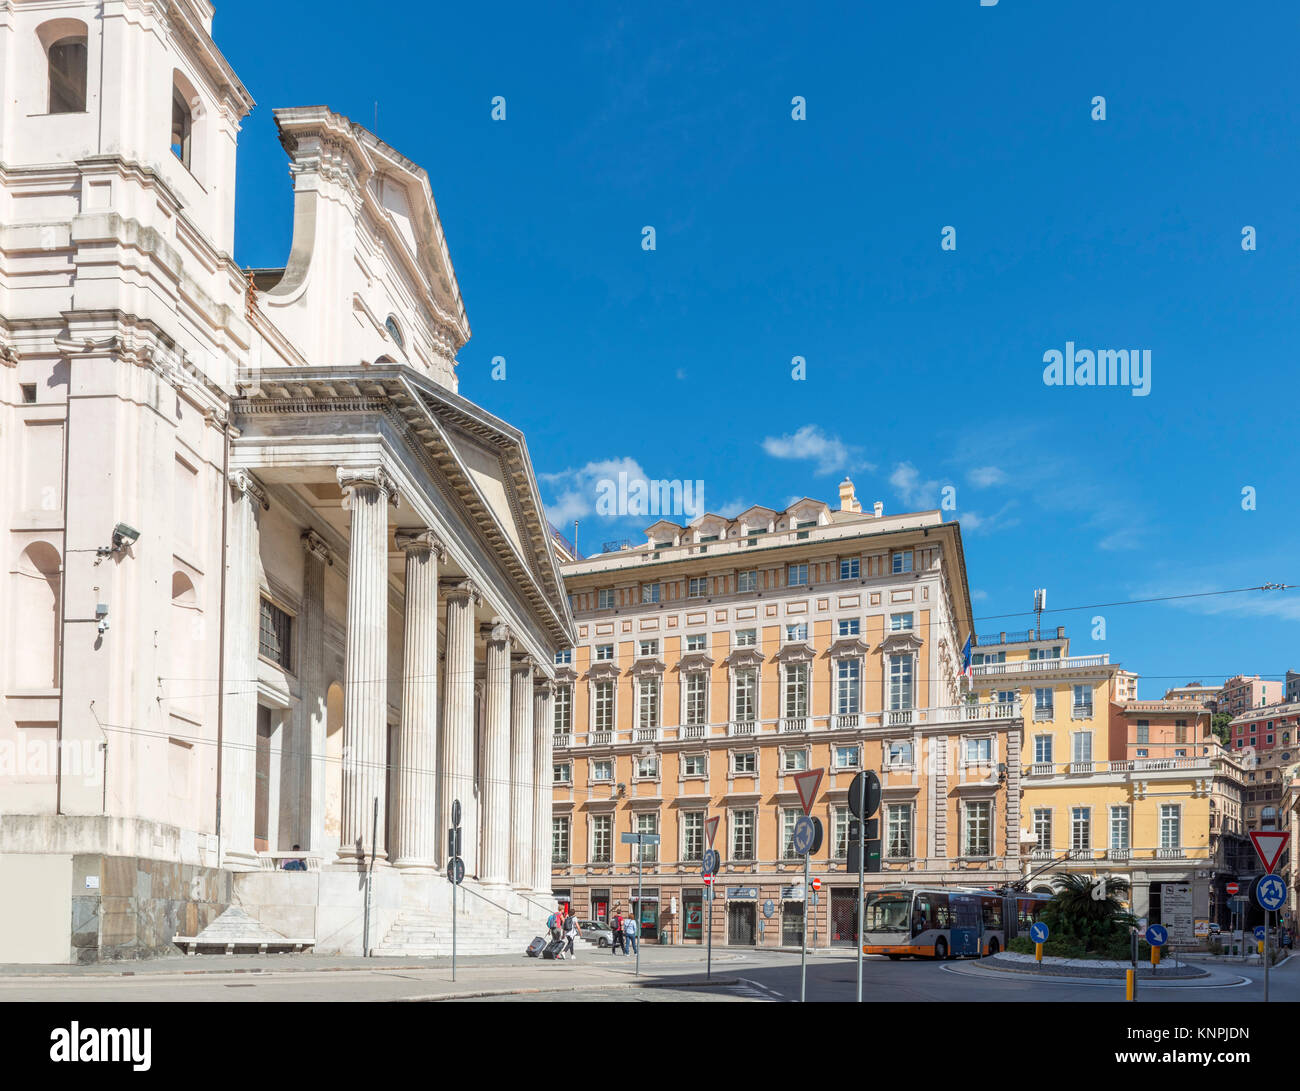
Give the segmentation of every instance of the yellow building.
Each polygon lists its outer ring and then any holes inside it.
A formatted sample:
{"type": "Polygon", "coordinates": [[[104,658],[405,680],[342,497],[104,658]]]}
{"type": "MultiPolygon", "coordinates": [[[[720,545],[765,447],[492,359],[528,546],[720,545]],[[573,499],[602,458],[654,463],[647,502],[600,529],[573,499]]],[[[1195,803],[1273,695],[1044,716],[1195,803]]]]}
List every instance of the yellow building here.
{"type": "Polygon", "coordinates": [[[867,876],[871,887],[908,882],[993,885],[1020,877],[1020,765],[1022,725],[1017,700],[971,707],[963,702],[962,655],[971,613],[960,529],[936,511],[898,515],[862,511],[847,480],[841,487],[839,509],[806,498],[781,511],[755,506],[732,520],[709,514],[684,527],[664,520],[648,528],[646,543],[563,565],[578,633],[577,645],[559,664],[554,747],[553,888],[584,919],[631,911],[637,876],[625,832],[656,832],[663,840],[646,861],[638,917],[646,939],[702,943],[707,915],[701,871],[707,821],[716,817],[722,868],[715,883],[714,941],[772,946],[799,943],[806,903],[810,907],[809,937],[818,944],[853,943],[858,877],[847,872],[848,788],[860,769],[878,769],[883,786],[880,871],[867,876]],[[803,867],[790,842],[799,807],[793,773],[821,767],[827,771],[813,814],[823,822],[826,844],[813,858],[812,875],[823,882],[814,907],[802,885],[803,867]]]}
{"type": "Polygon", "coordinates": [[[1026,875],[1043,872],[1030,886],[1050,890],[1053,872],[1078,871],[1121,876],[1130,883],[1133,912],[1160,921],[1163,894],[1167,886],[1188,886],[1194,917],[1227,920],[1223,884],[1236,874],[1241,843],[1241,769],[1210,732],[1210,712],[1197,701],[1137,701],[1135,678],[1103,653],[1073,656],[1063,627],[1050,632],[1034,631],[981,636],[972,654],[972,690],[982,702],[1019,699],[1025,711],[1023,813],[1026,875]]]}

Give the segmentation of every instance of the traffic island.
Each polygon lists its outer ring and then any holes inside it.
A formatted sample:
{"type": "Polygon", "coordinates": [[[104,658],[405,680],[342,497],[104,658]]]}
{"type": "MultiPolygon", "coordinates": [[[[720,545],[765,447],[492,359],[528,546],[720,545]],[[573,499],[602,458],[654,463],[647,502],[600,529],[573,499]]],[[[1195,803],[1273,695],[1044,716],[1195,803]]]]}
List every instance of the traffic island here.
{"type": "MultiPolygon", "coordinates": [[[[1123,981],[1134,965],[1128,961],[1097,959],[1076,959],[1045,956],[1039,964],[1032,955],[1004,952],[979,961],[982,967],[1005,972],[1044,977],[1086,977],[1109,980],[1123,981]]],[[[1137,966],[1138,980],[1196,979],[1211,976],[1205,969],[1182,962],[1175,964],[1165,960],[1157,967],[1139,962],[1137,966]]]]}

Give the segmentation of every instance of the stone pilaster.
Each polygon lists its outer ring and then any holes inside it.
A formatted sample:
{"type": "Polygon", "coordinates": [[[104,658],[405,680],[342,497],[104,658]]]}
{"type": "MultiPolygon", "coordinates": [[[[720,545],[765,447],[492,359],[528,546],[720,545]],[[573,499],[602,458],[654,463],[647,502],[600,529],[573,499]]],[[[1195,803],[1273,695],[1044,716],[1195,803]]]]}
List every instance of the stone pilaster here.
{"type": "Polygon", "coordinates": [[[438,564],[445,556],[443,546],[429,530],[398,530],[395,543],[406,553],[406,586],[401,725],[399,731],[394,862],[397,867],[433,869],[438,835],[436,800],[437,796],[436,743],[438,676],[438,564]]]}
{"type": "Polygon", "coordinates": [[[322,537],[310,530],[301,535],[304,557],[303,589],[300,613],[297,622],[298,665],[302,696],[294,715],[294,738],[286,756],[292,770],[291,781],[296,790],[288,835],[282,838],[286,849],[297,843],[305,850],[318,850],[323,842],[325,811],[324,803],[327,772],[325,764],[326,706],[326,681],[323,674],[325,628],[324,588],[325,568],[333,565],[333,559],[322,537]]]}
{"type": "Polygon", "coordinates": [[[503,885],[509,882],[511,831],[510,738],[511,682],[510,659],[511,634],[507,626],[499,622],[484,627],[486,642],[485,721],[484,744],[482,827],[482,858],[479,875],[484,885],[503,885]]]}
{"type": "Polygon", "coordinates": [[[532,857],[534,849],[533,832],[533,779],[535,772],[533,764],[533,661],[525,656],[513,663],[511,679],[510,767],[511,803],[510,880],[515,889],[530,890],[533,880],[532,857]]]}
{"type": "Polygon", "coordinates": [[[387,781],[387,596],[388,504],[396,499],[396,486],[383,467],[339,467],[338,478],[351,519],[348,580],[344,699],[344,745],[342,814],[339,856],[341,862],[363,861],[373,849],[377,860],[386,860],[385,836],[387,781]],[[373,831],[375,800],[378,804],[377,836],[373,831]]]}
{"type": "Polygon", "coordinates": [[[554,725],[554,683],[547,679],[534,691],[533,748],[533,835],[534,843],[532,856],[533,888],[544,902],[550,897],[552,885],[551,878],[551,839],[553,782],[552,777],[552,760],[554,725]]]}
{"type": "Polygon", "coordinates": [[[439,751],[440,802],[436,845],[438,858],[445,868],[445,833],[451,826],[452,801],[459,799],[462,805],[462,852],[467,874],[478,875],[477,836],[477,809],[474,795],[475,773],[475,608],[482,601],[477,587],[468,579],[443,584],[443,595],[447,604],[444,703],[439,751]]]}
{"type": "Polygon", "coordinates": [[[221,755],[221,849],[223,860],[235,866],[254,866],[254,809],[256,789],[257,697],[259,610],[260,589],[258,512],[268,506],[264,490],[246,470],[235,470],[228,479],[231,506],[226,615],[227,633],[221,755]]]}

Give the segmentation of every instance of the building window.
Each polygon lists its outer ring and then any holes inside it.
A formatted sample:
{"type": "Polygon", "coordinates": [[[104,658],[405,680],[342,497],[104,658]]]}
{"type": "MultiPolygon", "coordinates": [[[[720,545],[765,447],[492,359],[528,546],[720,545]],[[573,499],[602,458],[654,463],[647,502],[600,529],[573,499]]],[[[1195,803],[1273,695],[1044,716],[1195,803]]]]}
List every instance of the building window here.
{"type": "Polygon", "coordinates": [[[733,691],[733,721],[752,721],[756,719],[756,671],[752,668],[736,670],[733,691]]]}
{"type": "Polygon", "coordinates": [[[1163,804],[1160,808],[1160,848],[1165,849],[1181,849],[1181,821],[1180,806],[1176,804],[1163,804]]]}
{"type": "Polygon", "coordinates": [[[291,616],[264,597],[260,599],[259,655],[287,670],[291,667],[291,616]]]}
{"type": "Polygon", "coordinates": [[[707,674],[703,672],[692,672],[687,675],[686,682],[686,724],[695,726],[707,724],[707,674]]]}
{"type": "Polygon", "coordinates": [[[612,760],[606,759],[598,759],[591,762],[591,770],[592,780],[598,782],[613,782],[613,764],[612,760]]]}
{"type": "Polygon", "coordinates": [[[612,609],[615,605],[615,591],[612,589],[599,589],[597,592],[597,609],[612,609]]]}
{"type": "Polygon", "coordinates": [[[1175,743],[1187,743],[1187,720],[1175,720],[1175,743]]]}
{"type": "Polygon", "coordinates": [[[688,598],[701,598],[706,596],[708,592],[708,577],[691,577],[688,582],[688,598]]]}
{"type": "Polygon", "coordinates": [[[751,810],[738,810],[731,813],[732,836],[731,859],[739,861],[752,861],[754,857],[755,812],[751,810]]]}
{"type": "Polygon", "coordinates": [[[1150,736],[1149,721],[1143,720],[1137,720],[1137,738],[1136,740],[1138,744],[1149,744],[1150,740],[1150,736]]]}
{"type": "Polygon", "coordinates": [[[614,658],[614,644],[603,644],[595,646],[595,657],[596,661],[612,661],[614,658]]]}
{"type": "Polygon", "coordinates": [[[660,583],[649,583],[641,585],[641,600],[642,604],[656,604],[660,602],[660,583]]]}
{"type": "Polygon", "coordinates": [[[788,572],[787,585],[792,587],[797,586],[806,586],[808,582],[808,565],[805,563],[788,565],[788,572]]]}
{"type": "Polygon", "coordinates": [[[735,632],[735,647],[747,647],[756,646],[756,629],[742,629],[735,632]]]}
{"type": "Polygon", "coordinates": [[[609,680],[595,682],[594,721],[593,731],[601,732],[612,732],[614,723],[614,682],[609,680]]]}
{"type": "Polygon", "coordinates": [[[191,166],[192,156],[192,112],[179,86],[173,86],[171,132],[170,145],[173,153],[188,170],[191,166]]]}
{"type": "Polygon", "coordinates": [[[695,754],[682,756],[682,776],[687,777],[697,777],[701,778],[706,776],[706,759],[704,754],[695,754]]]}
{"type": "Polygon", "coordinates": [[[849,619],[840,619],[837,623],[837,636],[842,637],[856,636],[860,635],[860,619],[856,618],[849,619]]]}
{"type": "Polygon", "coordinates": [[[893,711],[910,710],[913,706],[913,656],[900,654],[889,656],[889,709],[893,711]]]}
{"type": "Polygon", "coordinates": [[[992,749],[993,741],[991,737],[983,737],[979,738],[966,738],[966,765],[990,764],[992,760],[992,749]]]}
{"type": "Polygon", "coordinates": [[[808,753],[806,749],[787,749],[783,752],[782,761],[782,771],[787,772],[798,772],[808,770],[808,753]]]}
{"type": "Polygon", "coordinates": [[[1072,762],[1079,763],[1090,763],[1092,759],[1092,732],[1079,731],[1072,734],[1072,762]]]}
{"type": "Polygon", "coordinates": [[[1042,851],[1050,852],[1052,848],[1052,811],[1048,808],[1038,808],[1033,810],[1033,830],[1036,841],[1037,848],[1042,851]]]}
{"type": "Polygon", "coordinates": [[[682,861],[693,862],[702,860],[704,851],[705,833],[704,829],[705,815],[703,811],[689,811],[682,814],[682,861]]]}
{"type": "Polygon", "coordinates": [[[857,715],[860,711],[860,684],[861,662],[857,659],[837,660],[836,667],[836,699],[837,713],[841,715],[857,715]]]}
{"type": "Polygon", "coordinates": [[[908,859],[912,857],[913,829],[912,808],[910,804],[903,803],[886,805],[886,855],[892,859],[908,859]]]}
{"type": "Polygon", "coordinates": [[[660,724],[660,679],[656,677],[644,677],[639,681],[638,718],[638,726],[642,729],[657,729],[660,724]]]}
{"type": "Polygon", "coordinates": [[[571,665],[572,661],[572,649],[570,648],[555,653],[554,662],[557,665],[571,665]]]}
{"type": "Polygon", "coordinates": [[[797,818],[802,814],[801,810],[786,808],[781,811],[781,845],[780,854],[782,859],[791,860],[800,858],[794,847],[793,838],[797,818]]]}
{"type": "Polygon", "coordinates": [[[656,753],[647,755],[637,755],[634,760],[634,779],[642,779],[657,780],[659,776],[659,757],[656,753]]]}
{"type": "Polygon", "coordinates": [[[787,664],[785,669],[784,714],[787,718],[800,718],[808,716],[808,664],[804,663],[787,664]]]}
{"type": "Polygon", "coordinates": [[[787,642],[795,642],[806,641],[808,638],[808,627],[806,622],[802,623],[790,624],[785,627],[786,638],[787,642]]]}
{"type": "Polygon", "coordinates": [[[561,785],[566,785],[571,784],[572,780],[571,773],[571,763],[553,763],[553,783],[561,785]]]}
{"type": "Polygon", "coordinates": [[[1091,717],[1093,708],[1091,687],[1086,684],[1078,684],[1073,687],[1073,711],[1075,715],[1091,717]]]}
{"type": "Polygon", "coordinates": [[[1034,763],[1039,764],[1050,764],[1053,760],[1053,737],[1049,734],[1039,734],[1034,737],[1034,763]]]}
{"type": "Polygon", "coordinates": [[[737,573],[737,592],[750,592],[757,591],[758,587],[758,574],[757,570],[742,571],[737,573]]]}
{"type": "Polygon", "coordinates": [[[903,766],[909,766],[913,764],[913,744],[911,740],[895,740],[887,742],[885,749],[887,757],[887,763],[888,767],[903,766]]]}
{"type": "Polygon", "coordinates": [[[603,863],[607,864],[612,862],[613,830],[613,816],[608,814],[599,814],[592,817],[591,836],[591,862],[596,863],[603,863]]]}
{"type": "Polygon", "coordinates": [[[963,855],[969,857],[988,857],[992,855],[992,800],[968,801],[964,808],[963,855]]]}
{"type": "Polygon", "coordinates": [[[732,753],[732,770],[734,774],[751,775],[756,773],[757,756],[755,751],[744,751],[732,753]]]}
{"type": "Polygon", "coordinates": [[[1090,807],[1073,807],[1071,814],[1071,850],[1076,851],[1086,851],[1091,849],[1090,807]]]}
{"type": "Polygon", "coordinates": [[[1136,750],[1136,756],[1140,758],[1146,758],[1149,754],[1149,750],[1145,748],[1140,748],[1136,750]]]}
{"type": "Polygon", "coordinates": [[[905,631],[913,631],[914,615],[910,612],[904,613],[899,613],[891,614],[890,619],[890,630],[894,632],[905,631]]]}
{"type": "Polygon", "coordinates": [[[572,731],[572,686],[568,685],[556,686],[554,709],[554,733],[569,735],[572,731]]]}
{"type": "Polygon", "coordinates": [[[707,634],[691,634],[686,637],[686,652],[702,652],[706,650],[707,634]]]}
{"type": "Polygon", "coordinates": [[[860,558],[856,557],[849,558],[841,558],[839,564],[839,576],[840,580],[855,580],[860,578],[860,558]]]}
{"type": "Polygon", "coordinates": [[[48,49],[48,81],[49,101],[48,112],[52,114],[76,112],[84,112],[86,108],[87,66],[87,39],[83,36],[64,37],[53,43],[48,49]]]}
{"type": "Polygon", "coordinates": [[[902,574],[911,572],[913,569],[913,555],[911,551],[903,552],[892,552],[891,567],[892,574],[902,574]]]}
{"type": "Polygon", "coordinates": [[[569,848],[570,844],[569,829],[569,819],[565,817],[553,817],[552,822],[552,858],[554,863],[567,865],[569,861],[569,848]]]}
{"type": "MultiPolygon", "coordinates": [[[[635,833],[646,835],[657,835],[659,831],[659,816],[657,812],[639,812],[636,816],[636,822],[635,833]]],[[[647,844],[643,843],[632,847],[635,854],[639,850],[641,861],[647,863],[657,862],[659,854],[659,844],[647,844]]]]}
{"type": "Polygon", "coordinates": [[[1050,718],[1054,709],[1053,690],[1049,687],[1034,688],[1034,706],[1036,717],[1043,718],[1050,718]]]}
{"type": "Polygon", "coordinates": [[[385,322],[385,328],[395,344],[399,351],[405,351],[405,340],[400,328],[394,316],[390,315],[385,322]]]}
{"type": "Polygon", "coordinates": [[[1128,851],[1131,847],[1130,838],[1130,809],[1126,806],[1110,806],[1110,849],[1128,851]]]}
{"type": "Polygon", "coordinates": [[[658,639],[643,639],[638,643],[639,653],[639,657],[653,657],[659,655],[659,644],[658,639]]]}
{"type": "Polygon", "coordinates": [[[833,834],[832,858],[846,858],[848,851],[848,834],[851,815],[847,807],[837,807],[832,810],[833,834]]]}
{"type": "Polygon", "coordinates": [[[850,769],[859,767],[860,748],[855,745],[836,746],[834,753],[835,769],[850,769]]]}

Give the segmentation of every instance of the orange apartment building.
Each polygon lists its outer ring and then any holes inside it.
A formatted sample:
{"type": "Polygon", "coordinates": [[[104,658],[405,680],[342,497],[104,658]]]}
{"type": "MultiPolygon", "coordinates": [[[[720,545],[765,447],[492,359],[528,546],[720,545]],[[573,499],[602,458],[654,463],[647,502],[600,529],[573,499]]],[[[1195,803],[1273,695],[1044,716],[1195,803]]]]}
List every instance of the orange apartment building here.
{"type": "Polygon", "coordinates": [[[648,528],[646,543],[562,565],[579,640],[558,662],[554,753],[553,890],[585,920],[635,910],[646,942],[702,943],[709,915],[701,869],[707,819],[719,818],[715,847],[723,862],[713,888],[714,944],[797,945],[807,908],[809,940],[819,946],[853,943],[858,875],[847,873],[848,788],[861,768],[876,769],[882,782],[880,871],[866,876],[869,888],[906,882],[988,886],[1020,878],[1022,724],[1019,699],[968,706],[962,697],[962,655],[971,613],[960,528],[936,511],[896,515],[863,513],[849,481],[841,484],[839,509],[805,498],[782,511],[756,506],[731,519],[707,513],[686,527],[663,520],[648,528]],[[814,905],[802,885],[803,865],[789,844],[799,805],[792,774],[819,767],[827,770],[813,813],[824,824],[824,844],[810,866],[823,885],[814,905]],[[643,898],[635,905],[636,869],[622,833],[657,832],[662,841],[644,860],[643,898]]]}

